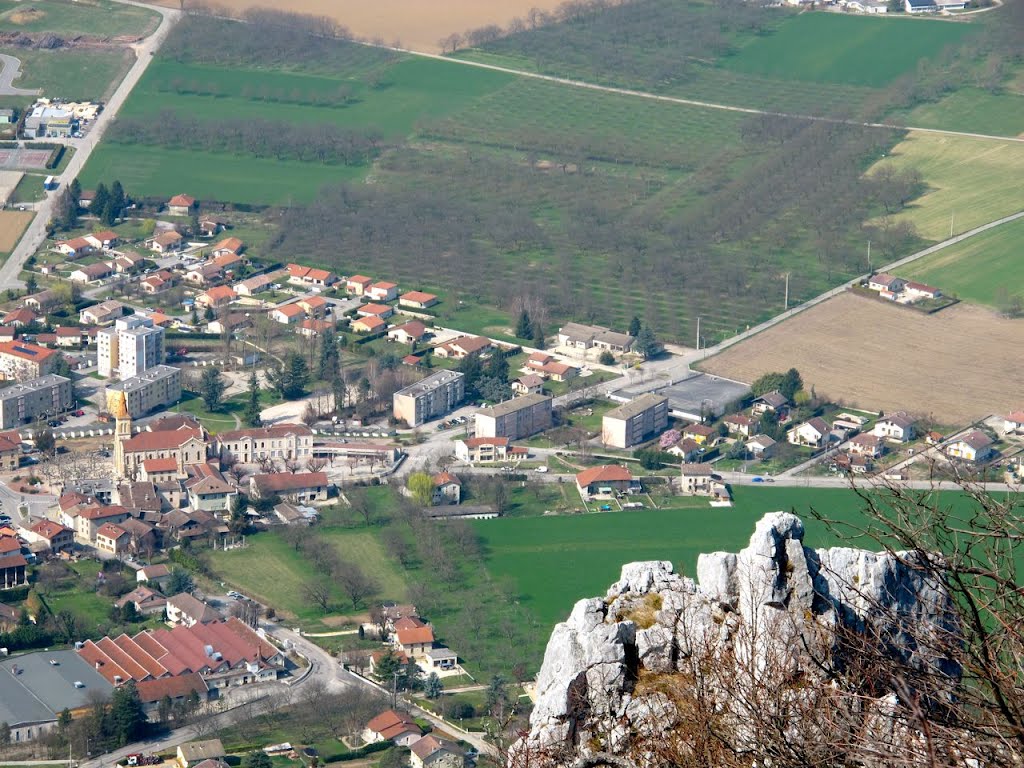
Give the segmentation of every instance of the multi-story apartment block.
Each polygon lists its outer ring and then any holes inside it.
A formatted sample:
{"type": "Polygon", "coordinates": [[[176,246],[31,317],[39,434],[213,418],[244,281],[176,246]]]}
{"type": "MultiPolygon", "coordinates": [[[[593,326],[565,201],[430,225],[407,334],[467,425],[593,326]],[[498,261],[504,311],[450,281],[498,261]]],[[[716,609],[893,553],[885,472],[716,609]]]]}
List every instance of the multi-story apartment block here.
{"type": "Polygon", "coordinates": [[[113,327],[100,330],[97,334],[98,356],[98,371],[101,376],[110,377],[116,373],[120,379],[128,379],[163,363],[165,355],[165,341],[163,328],[155,326],[151,318],[134,315],[116,320],[113,327]]]}
{"type": "Polygon", "coordinates": [[[52,416],[68,410],[74,405],[72,384],[68,378],[52,374],[48,374],[35,379],[13,385],[0,390],[0,429],[9,429],[32,422],[40,418],[52,416]]]}
{"type": "Polygon", "coordinates": [[[52,372],[53,368],[61,357],[60,352],[22,341],[0,342],[0,379],[11,381],[26,382],[40,377],[52,372]]]}
{"type": "Polygon", "coordinates": [[[216,449],[219,456],[223,458],[230,454],[237,461],[243,463],[253,463],[265,459],[297,460],[304,461],[312,457],[313,438],[311,428],[301,424],[281,424],[267,427],[237,430],[220,433],[216,439],[216,449]]]}
{"type": "Polygon", "coordinates": [[[465,394],[464,374],[456,371],[444,370],[433,374],[422,380],[393,394],[393,414],[396,419],[404,421],[410,427],[416,427],[432,419],[440,417],[448,413],[461,402],[465,394]]]}
{"type": "Polygon", "coordinates": [[[136,376],[112,383],[107,388],[107,392],[119,391],[124,392],[129,415],[133,418],[142,416],[158,408],[176,403],[181,398],[181,370],[175,367],[161,364],[153,367],[136,376]]]}
{"type": "Polygon", "coordinates": [[[506,437],[513,441],[528,437],[553,427],[553,401],[551,397],[539,394],[531,394],[512,399],[491,407],[482,409],[475,414],[476,437],[506,437]]]}
{"type": "Polygon", "coordinates": [[[602,441],[606,446],[625,449],[644,442],[656,436],[666,429],[668,424],[668,398],[657,394],[646,393],[605,414],[602,420],[602,441]]]}

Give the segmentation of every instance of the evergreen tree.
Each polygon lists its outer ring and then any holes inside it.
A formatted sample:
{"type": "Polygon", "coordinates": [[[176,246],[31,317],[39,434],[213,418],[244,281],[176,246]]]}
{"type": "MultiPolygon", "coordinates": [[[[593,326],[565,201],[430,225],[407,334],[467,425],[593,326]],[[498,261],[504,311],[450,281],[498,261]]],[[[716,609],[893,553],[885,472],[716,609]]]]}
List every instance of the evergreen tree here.
{"type": "Polygon", "coordinates": [[[199,317],[196,309],[193,309],[191,314],[190,323],[193,327],[194,326],[198,325],[199,321],[199,317]]]}
{"type": "Polygon", "coordinates": [[[30,273],[26,279],[26,291],[28,295],[34,294],[38,288],[38,284],[34,273],[30,273]]]}
{"type": "Polygon", "coordinates": [[[55,204],[54,224],[60,229],[67,230],[74,228],[77,224],[78,218],[78,206],[68,189],[64,189],[59,194],[55,204]]]}
{"type": "Polygon", "coordinates": [[[248,501],[246,497],[238,492],[232,499],[230,507],[230,514],[229,527],[233,533],[237,534],[243,532],[246,528],[248,523],[246,514],[248,506],[248,501]]]}
{"type": "Polygon", "coordinates": [[[309,368],[303,356],[297,353],[294,353],[290,356],[288,365],[289,375],[288,389],[285,396],[291,399],[301,396],[304,392],[307,386],[309,378],[309,368]]]}
{"type": "Polygon", "coordinates": [[[644,326],[640,330],[636,337],[634,348],[645,360],[657,354],[661,350],[661,345],[657,340],[653,331],[649,326],[644,326]]]}
{"type": "Polygon", "coordinates": [[[204,318],[207,322],[211,322],[216,319],[216,314],[213,308],[208,306],[205,311],[204,318]]]}
{"type": "Polygon", "coordinates": [[[507,382],[509,374],[509,367],[508,362],[504,355],[499,351],[494,351],[482,375],[496,379],[502,382],[507,382]]]}
{"type": "Polygon", "coordinates": [[[320,380],[329,380],[337,373],[338,361],[338,352],[336,340],[333,333],[322,334],[317,370],[317,375],[320,380]]]}
{"type": "Polygon", "coordinates": [[[215,367],[205,368],[201,376],[200,383],[200,394],[208,411],[214,411],[220,408],[222,399],[226,386],[219,370],[215,367]]]}
{"type": "Polygon", "coordinates": [[[533,336],[533,331],[529,313],[524,309],[521,313],[516,326],[515,335],[521,339],[531,339],[533,336]]]}
{"type": "Polygon", "coordinates": [[[114,214],[115,218],[121,218],[127,205],[127,198],[123,188],[119,180],[115,180],[112,186],[110,193],[111,201],[114,207],[114,214]]]}
{"type": "Polygon", "coordinates": [[[110,193],[106,186],[102,182],[97,185],[94,197],[88,209],[90,214],[98,217],[102,216],[110,200],[110,193]]]}
{"type": "Polygon", "coordinates": [[[173,703],[169,695],[165,695],[160,701],[158,707],[158,722],[165,724],[171,719],[173,708],[173,703]]]}
{"type": "Polygon", "coordinates": [[[635,316],[631,319],[628,330],[628,335],[629,335],[635,338],[639,335],[641,328],[641,322],[639,317],[635,316]]]}
{"type": "Polygon", "coordinates": [[[344,408],[347,397],[347,385],[340,370],[334,374],[331,382],[332,388],[332,392],[335,410],[337,412],[344,408]]]}
{"type": "Polygon", "coordinates": [[[257,750],[246,755],[243,761],[243,768],[272,768],[273,764],[271,759],[266,753],[261,750],[257,750]]]}
{"type": "Polygon", "coordinates": [[[443,691],[443,686],[442,682],[437,674],[433,672],[426,678],[424,685],[424,693],[428,699],[436,699],[440,697],[443,691]]]}
{"type": "Polygon", "coordinates": [[[108,226],[112,226],[116,223],[118,216],[118,211],[116,206],[112,199],[110,199],[104,208],[101,217],[100,217],[103,223],[108,226]]]}
{"type": "Polygon", "coordinates": [[[255,370],[253,370],[250,375],[244,419],[247,424],[252,427],[256,427],[261,426],[260,387],[255,370]]]}
{"type": "Polygon", "coordinates": [[[546,343],[544,329],[539,323],[535,322],[532,325],[533,337],[532,335],[533,345],[538,349],[544,349],[546,343]]]}
{"type": "Polygon", "coordinates": [[[76,177],[69,185],[68,189],[77,206],[81,197],[82,189],[78,178],[76,177]]]}
{"type": "Polygon", "coordinates": [[[147,719],[142,706],[134,681],[131,681],[115,690],[111,698],[111,704],[110,717],[113,737],[117,746],[123,746],[137,740],[143,733],[147,719]]]}

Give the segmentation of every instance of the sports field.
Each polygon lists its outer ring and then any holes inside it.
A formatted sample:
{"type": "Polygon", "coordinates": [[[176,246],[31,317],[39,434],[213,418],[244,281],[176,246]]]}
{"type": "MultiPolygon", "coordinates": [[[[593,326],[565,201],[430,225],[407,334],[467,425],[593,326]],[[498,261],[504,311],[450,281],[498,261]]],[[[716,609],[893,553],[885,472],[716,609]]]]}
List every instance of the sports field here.
{"type": "Polygon", "coordinates": [[[0,253],[9,253],[15,246],[34,215],[31,211],[0,211],[0,253]]]}
{"type": "Polygon", "coordinates": [[[994,307],[1004,311],[1010,297],[1024,295],[1024,219],[1019,219],[976,236],[960,244],[939,251],[900,270],[900,275],[933,285],[940,286],[945,293],[954,294],[964,300],[994,307]]]}
{"type": "Polygon", "coordinates": [[[903,410],[942,424],[966,424],[993,413],[1007,413],[1020,407],[1020,381],[1024,380],[1024,357],[1007,352],[1020,348],[1024,321],[1004,319],[988,309],[962,303],[929,316],[891,303],[845,292],[730,348],[700,365],[704,371],[748,382],[767,372],[796,366],[808,387],[812,385],[820,396],[870,410],[903,410]]]}
{"type": "Polygon", "coordinates": [[[912,203],[908,210],[896,217],[913,223],[922,237],[937,241],[949,238],[951,219],[956,234],[1024,209],[1021,180],[1024,176],[1024,143],[998,141],[913,132],[868,172],[886,165],[901,169],[916,168],[922,175],[928,191],[912,203]]]}
{"type": "Polygon", "coordinates": [[[0,148],[0,168],[7,169],[44,169],[53,151],[49,149],[0,148]]]}

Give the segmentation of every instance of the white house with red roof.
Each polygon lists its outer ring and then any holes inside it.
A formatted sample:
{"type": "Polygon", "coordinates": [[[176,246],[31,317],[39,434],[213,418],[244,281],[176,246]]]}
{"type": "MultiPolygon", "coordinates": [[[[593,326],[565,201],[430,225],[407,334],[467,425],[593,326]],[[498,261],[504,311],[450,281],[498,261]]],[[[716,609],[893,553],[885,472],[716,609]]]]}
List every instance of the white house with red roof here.
{"type": "Polygon", "coordinates": [[[577,488],[584,499],[597,495],[610,495],[617,492],[626,492],[631,488],[634,482],[632,474],[626,467],[618,465],[602,465],[584,470],[576,474],[577,488]]]}
{"type": "Polygon", "coordinates": [[[980,430],[974,429],[962,435],[946,445],[945,450],[947,456],[971,462],[984,462],[992,456],[994,441],[986,434],[980,430]]]}
{"type": "Polygon", "coordinates": [[[346,293],[356,296],[362,296],[373,282],[373,279],[364,275],[355,275],[346,279],[345,284],[346,293]]]}
{"type": "Polygon", "coordinates": [[[334,284],[338,279],[335,274],[327,270],[316,268],[307,267],[303,265],[291,263],[287,265],[288,282],[294,285],[324,289],[334,284]]]}
{"type": "Polygon", "coordinates": [[[368,722],[362,734],[363,741],[367,743],[375,743],[383,741],[390,741],[399,746],[409,746],[423,736],[423,730],[408,713],[389,709],[377,715],[368,722]]]}
{"type": "Polygon", "coordinates": [[[436,295],[420,291],[409,291],[399,296],[399,305],[416,309],[425,309],[435,305],[439,300],[436,295]]]}
{"type": "Polygon", "coordinates": [[[406,654],[411,658],[422,658],[427,650],[433,647],[434,639],[434,634],[431,626],[415,615],[398,619],[394,623],[394,631],[391,639],[396,648],[406,654]]]}
{"type": "Polygon", "coordinates": [[[270,318],[276,322],[287,325],[296,324],[305,318],[306,314],[302,307],[295,303],[275,308],[269,314],[270,318]]]}
{"type": "Polygon", "coordinates": [[[1024,409],[1010,413],[1004,420],[1004,430],[1006,434],[1017,434],[1024,433],[1024,409]]]}

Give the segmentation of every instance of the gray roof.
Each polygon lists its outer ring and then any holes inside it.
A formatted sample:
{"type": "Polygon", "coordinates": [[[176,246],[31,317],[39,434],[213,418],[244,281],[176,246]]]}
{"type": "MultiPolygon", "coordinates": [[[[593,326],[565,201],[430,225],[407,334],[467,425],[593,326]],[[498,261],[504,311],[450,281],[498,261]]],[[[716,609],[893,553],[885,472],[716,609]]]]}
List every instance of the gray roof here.
{"type": "Polygon", "coordinates": [[[218,738],[209,740],[190,742],[180,745],[178,748],[183,758],[189,762],[208,759],[225,757],[226,753],[222,744],[218,738]]]}
{"type": "Polygon", "coordinates": [[[546,401],[550,407],[553,401],[553,397],[535,393],[533,393],[511,399],[490,407],[479,410],[476,415],[481,415],[493,417],[504,416],[539,404],[546,401]]]}
{"type": "Polygon", "coordinates": [[[649,409],[657,406],[663,403],[667,404],[668,398],[664,396],[651,393],[646,393],[606,413],[604,418],[612,418],[626,420],[634,417],[649,409]]]}
{"type": "Polygon", "coordinates": [[[54,374],[46,374],[46,375],[21,383],[15,383],[0,390],[0,399],[7,399],[13,397],[17,397],[41,390],[59,386],[65,383],[70,383],[70,379],[54,374]]]}
{"type": "Polygon", "coordinates": [[[108,697],[114,687],[73,650],[54,651],[44,651],[3,659],[0,664],[0,720],[13,726],[20,723],[46,722],[52,720],[65,708],[74,709],[88,705],[90,698],[97,692],[103,697],[108,697]]]}
{"type": "Polygon", "coordinates": [[[456,380],[464,377],[464,373],[448,370],[442,370],[427,377],[422,380],[402,389],[396,393],[397,397],[403,395],[416,397],[436,388],[456,380]]]}
{"type": "MultiPolygon", "coordinates": [[[[112,382],[107,385],[107,390],[129,392],[143,388],[156,381],[180,375],[180,369],[176,367],[162,364],[151,367],[140,374],[120,381],[112,382]]],[[[146,331],[151,331],[155,329],[140,329],[146,331]]]]}

